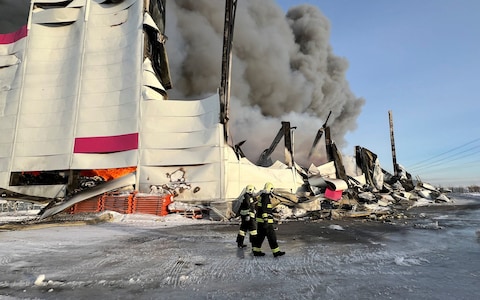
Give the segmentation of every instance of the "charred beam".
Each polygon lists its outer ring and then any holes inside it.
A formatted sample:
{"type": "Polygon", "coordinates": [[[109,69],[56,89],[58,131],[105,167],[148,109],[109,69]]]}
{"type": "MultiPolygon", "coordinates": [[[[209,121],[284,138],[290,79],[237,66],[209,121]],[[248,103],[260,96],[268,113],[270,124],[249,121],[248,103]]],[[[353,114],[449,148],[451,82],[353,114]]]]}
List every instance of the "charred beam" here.
{"type": "Polygon", "coordinates": [[[325,129],[325,144],[327,156],[327,160],[331,162],[334,158],[332,143],[333,144],[331,137],[330,127],[328,125],[325,129]]]}
{"type": "Polygon", "coordinates": [[[282,138],[285,137],[285,158],[288,164],[293,164],[293,145],[291,135],[291,131],[290,122],[282,121],[282,127],[281,127],[269,148],[265,149],[260,156],[257,162],[257,165],[262,166],[267,166],[271,165],[271,161],[270,157],[276,148],[282,138]]]}
{"type": "Polygon", "coordinates": [[[392,110],[388,111],[389,117],[390,137],[391,143],[392,159],[393,163],[393,167],[394,175],[397,176],[398,176],[398,169],[396,157],[395,143],[394,138],[393,119],[392,110]]]}
{"type": "Polygon", "coordinates": [[[292,129],[295,129],[295,127],[290,127],[290,123],[288,122],[282,122],[282,130],[284,134],[285,154],[285,160],[286,164],[290,167],[292,167],[294,163],[293,154],[293,144],[292,129]]]}
{"type": "Polygon", "coordinates": [[[326,120],[322,126],[317,132],[316,136],[313,143],[308,156],[310,158],[312,154],[314,149],[320,140],[324,132],[326,127],[327,127],[327,123],[329,119],[332,112],[333,111],[330,111],[326,119],[326,120]]]}
{"type": "Polygon", "coordinates": [[[224,126],[224,137],[226,142],[228,142],[229,136],[228,122],[229,118],[229,107],[231,84],[230,86],[231,74],[232,53],[233,41],[233,35],[237,0],[226,0],[225,9],[224,31],[223,42],[222,60],[221,79],[221,84],[219,92],[220,96],[220,121],[224,126]]]}
{"type": "Polygon", "coordinates": [[[348,182],[348,177],[346,173],[344,165],[342,156],[340,152],[337,148],[334,142],[331,146],[332,150],[332,155],[336,170],[336,174],[337,178],[339,178],[347,182],[348,182]]]}

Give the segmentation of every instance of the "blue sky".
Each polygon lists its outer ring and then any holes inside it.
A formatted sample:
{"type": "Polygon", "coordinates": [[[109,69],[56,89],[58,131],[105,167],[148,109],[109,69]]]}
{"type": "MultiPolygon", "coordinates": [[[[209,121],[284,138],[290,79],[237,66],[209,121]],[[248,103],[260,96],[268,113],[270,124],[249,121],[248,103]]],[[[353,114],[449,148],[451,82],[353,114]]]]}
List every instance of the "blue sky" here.
{"type": "Polygon", "coordinates": [[[366,103],[358,120],[358,129],[345,137],[349,143],[343,153],[352,155],[355,144],[365,147],[378,154],[383,169],[393,171],[391,152],[388,110],[392,111],[394,126],[397,162],[406,167],[413,176],[419,176],[422,180],[436,185],[457,186],[480,185],[480,63],[480,0],[408,0],[396,1],[374,0],[355,1],[351,0],[276,0],[285,11],[290,7],[302,4],[310,4],[319,8],[331,23],[330,41],[335,55],[344,57],[350,62],[347,77],[352,91],[356,96],[365,98],[366,103]]]}

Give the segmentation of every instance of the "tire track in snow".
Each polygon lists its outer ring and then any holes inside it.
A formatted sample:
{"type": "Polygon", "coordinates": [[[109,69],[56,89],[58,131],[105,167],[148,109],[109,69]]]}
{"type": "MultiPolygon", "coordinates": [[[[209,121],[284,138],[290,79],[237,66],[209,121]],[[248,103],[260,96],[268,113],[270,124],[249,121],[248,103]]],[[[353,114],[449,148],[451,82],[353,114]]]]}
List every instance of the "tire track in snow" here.
{"type": "Polygon", "coordinates": [[[180,285],[188,279],[188,274],[182,274],[187,267],[188,269],[188,263],[185,259],[181,258],[179,258],[172,263],[174,264],[170,266],[170,269],[166,269],[165,274],[165,278],[163,279],[163,283],[164,283],[171,286],[176,287],[180,285]]]}
{"type": "Polygon", "coordinates": [[[3,265],[7,265],[11,263],[13,259],[14,258],[10,255],[6,255],[1,257],[0,258],[0,264],[3,265]]]}
{"type": "Polygon", "coordinates": [[[318,290],[322,288],[322,272],[319,266],[321,265],[318,259],[322,255],[315,249],[309,248],[307,250],[307,254],[303,256],[303,261],[298,265],[302,266],[301,270],[303,271],[303,277],[301,281],[306,287],[307,292],[304,294],[300,294],[298,295],[300,299],[310,299],[316,294],[318,290]]]}

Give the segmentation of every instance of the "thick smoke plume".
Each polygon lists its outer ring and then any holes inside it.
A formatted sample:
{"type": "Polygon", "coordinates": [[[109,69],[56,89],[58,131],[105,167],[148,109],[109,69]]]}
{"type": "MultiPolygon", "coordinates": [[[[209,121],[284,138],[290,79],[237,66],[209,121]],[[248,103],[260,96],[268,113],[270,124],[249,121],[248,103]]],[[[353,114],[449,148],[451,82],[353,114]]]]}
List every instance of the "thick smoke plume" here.
{"type": "MultiPolygon", "coordinates": [[[[356,120],[365,101],[353,95],[345,78],[348,62],[343,58],[335,56],[329,43],[330,23],[317,7],[303,5],[292,8],[285,14],[273,0],[238,0],[235,22],[232,79],[231,119],[230,126],[234,143],[247,140],[242,149],[251,160],[255,161],[263,150],[269,147],[281,126],[281,121],[288,121],[297,128],[294,133],[296,162],[308,165],[307,156],[317,131],[321,127],[330,111],[333,111],[328,123],[331,127],[332,138],[340,148],[345,144],[344,135],[356,128],[356,120]]],[[[166,31],[168,38],[167,44],[174,88],[170,93],[170,98],[193,98],[215,93],[220,85],[224,16],[224,0],[178,0],[167,2],[166,31]]],[[[311,162],[318,163],[324,162],[322,141],[311,162]]],[[[279,155],[273,157],[282,160],[283,151],[278,151],[279,155]]],[[[277,148],[283,148],[281,143],[277,148]]]]}

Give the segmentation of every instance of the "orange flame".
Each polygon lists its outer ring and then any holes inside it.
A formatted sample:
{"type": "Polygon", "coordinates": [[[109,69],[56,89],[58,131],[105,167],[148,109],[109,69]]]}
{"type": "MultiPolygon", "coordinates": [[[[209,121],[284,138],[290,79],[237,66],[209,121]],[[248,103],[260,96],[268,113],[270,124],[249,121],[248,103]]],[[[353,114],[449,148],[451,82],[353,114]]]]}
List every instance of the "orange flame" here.
{"type": "Polygon", "coordinates": [[[126,167],[124,168],[102,169],[95,169],[86,171],[82,171],[81,174],[83,176],[98,176],[102,177],[105,181],[108,181],[125,175],[134,172],[136,169],[136,167],[126,167]]]}

